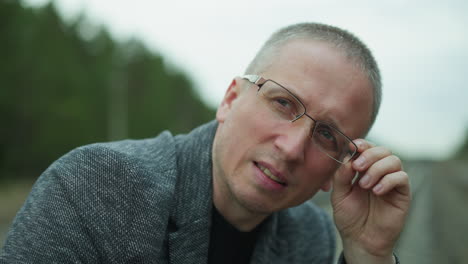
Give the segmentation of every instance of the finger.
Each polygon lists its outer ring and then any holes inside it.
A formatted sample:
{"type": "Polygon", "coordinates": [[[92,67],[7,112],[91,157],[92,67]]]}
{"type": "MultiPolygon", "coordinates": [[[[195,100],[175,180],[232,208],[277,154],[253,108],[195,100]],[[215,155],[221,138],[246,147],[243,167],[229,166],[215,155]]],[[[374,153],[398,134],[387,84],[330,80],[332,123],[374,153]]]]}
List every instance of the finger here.
{"type": "Polygon", "coordinates": [[[359,181],[359,185],[363,188],[368,189],[373,187],[376,183],[380,181],[381,178],[388,174],[402,170],[401,160],[395,155],[390,155],[392,156],[387,156],[377,161],[370,166],[359,181]]]}
{"type": "Polygon", "coordinates": [[[377,145],[367,140],[363,139],[356,139],[352,141],[356,144],[357,148],[357,151],[360,153],[370,148],[372,148],[376,146],[377,145]]]}
{"type": "Polygon", "coordinates": [[[368,169],[371,165],[380,160],[388,156],[392,155],[391,151],[384,147],[380,146],[376,147],[374,147],[366,149],[366,150],[361,153],[360,153],[359,157],[352,162],[353,169],[357,171],[362,172],[368,169]]]}
{"type": "Polygon", "coordinates": [[[377,195],[383,195],[388,193],[393,190],[395,190],[399,193],[406,196],[410,196],[409,178],[406,172],[402,171],[398,171],[387,175],[380,180],[377,185],[373,186],[373,192],[377,195]]]}

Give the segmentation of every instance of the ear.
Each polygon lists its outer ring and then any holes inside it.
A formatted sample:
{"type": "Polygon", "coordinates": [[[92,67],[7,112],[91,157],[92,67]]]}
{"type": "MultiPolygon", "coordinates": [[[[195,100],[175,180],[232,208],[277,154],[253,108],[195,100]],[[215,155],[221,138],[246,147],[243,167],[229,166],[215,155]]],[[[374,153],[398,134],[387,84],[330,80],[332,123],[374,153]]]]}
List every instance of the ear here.
{"type": "Polygon", "coordinates": [[[328,179],[321,187],[321,190],[325,192],[328,192],[331,188],[332,183],[332,179],[328,179]]]}
{"type": "Polygon", "coordinates": [[[236,78],[232,80],[232,81],[228,88],[222,101],[216,112],[216,118],[219,123],[223,123],[227,116],[230,110],[232,109],[233,103],[239,96],[241,91],[241,88],[239,83],[240,79],[236,78]]]}

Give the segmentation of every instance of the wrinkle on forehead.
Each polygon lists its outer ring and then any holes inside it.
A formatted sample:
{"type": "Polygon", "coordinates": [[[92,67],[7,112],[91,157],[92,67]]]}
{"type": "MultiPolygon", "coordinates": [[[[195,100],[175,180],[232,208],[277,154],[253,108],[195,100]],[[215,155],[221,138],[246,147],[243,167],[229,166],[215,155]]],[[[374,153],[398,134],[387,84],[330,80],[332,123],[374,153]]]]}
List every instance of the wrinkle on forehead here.
{"type": "Polygon", "coordinates": [[[368,128],[371,121],[371,105],[368,101],[372,100],[371,92],[366,92],[366,87],[359,86],[360,81],[358,76],[353,76],[347,83],[343,83],[339,89],[336,89],[336,93],[326,93],[327,88],[317,89],[317,96],[311,97],[311,100],[306,103],[306,106],[310,115],[320,121],[326,122],[337,128],[351,138],[355,138],[364,136],[368,128]],[[361,113],[367,113],[364,115],[361,113]]]}
{"type": "Polygon", "coordinates": [[[316,120],[331,124],[350,137],[359,137],[365,134],[370,124],[372,109],[372,90],[370,82],[357,63],[338,48],[331,46],[327,43],[311,40],[299,40],[289,41],[280,49],[275,60],[266,70],[263,77],[273,79],[289,89],[305,104],[308,114],[316,120]]]}

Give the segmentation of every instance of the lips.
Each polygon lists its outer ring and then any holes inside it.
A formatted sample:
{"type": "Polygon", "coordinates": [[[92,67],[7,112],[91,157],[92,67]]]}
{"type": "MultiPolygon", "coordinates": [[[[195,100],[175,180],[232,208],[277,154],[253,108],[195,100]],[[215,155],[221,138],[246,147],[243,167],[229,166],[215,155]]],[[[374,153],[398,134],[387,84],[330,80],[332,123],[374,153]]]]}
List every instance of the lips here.
{"type": "Polygon", "coordinates": [[[286,186],[286,182],[281,179],[280,178],[280,177],[276,175],[268,168],[259,163],[255,162],[255,165],[270,179],[284,186],[286,186]]]}

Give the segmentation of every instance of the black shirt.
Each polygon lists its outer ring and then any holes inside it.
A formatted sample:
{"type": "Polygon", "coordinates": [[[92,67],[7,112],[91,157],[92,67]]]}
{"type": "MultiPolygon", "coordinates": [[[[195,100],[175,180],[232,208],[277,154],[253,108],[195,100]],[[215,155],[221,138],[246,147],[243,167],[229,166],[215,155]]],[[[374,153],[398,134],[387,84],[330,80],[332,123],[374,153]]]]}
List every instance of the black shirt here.
{"type": "Polygon", "coordinates": [[[209,253],[208,263],[211,264],[236,264],[249,263],[251,258],[260,227],[262,226],[259,225],[253,230],[249,232],[243,232],[238,230],[224,219],[224,217],[213,207],[211,232],[210,236],[209,253]]]}

